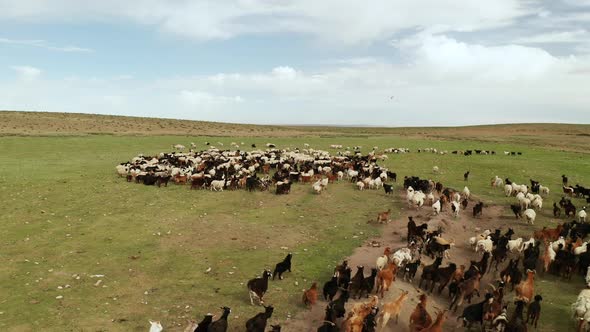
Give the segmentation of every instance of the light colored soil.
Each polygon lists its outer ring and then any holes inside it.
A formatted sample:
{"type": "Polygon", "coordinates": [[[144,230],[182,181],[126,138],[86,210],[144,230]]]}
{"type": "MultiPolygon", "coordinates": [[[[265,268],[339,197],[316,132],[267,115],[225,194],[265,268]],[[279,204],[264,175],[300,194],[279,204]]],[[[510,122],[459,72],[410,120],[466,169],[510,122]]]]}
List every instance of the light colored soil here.
{"type": "MultiPolygon", "coordinates": [[[[494,229],[500,226],[504,232],[510,220],[502,219],[502,208],[498,206],[485,207],[483,217],[475,220],[470,215],[471,209],[462,212],[458,218],[453,218],[448,210],[437,216],[433,216],[429,207],[425,207],[420,210],[406,209],[407,215],[412,216],[417,224],[428,222],[430,231],[440,226],[444,228],[444,238],[455,241],[456,245],[451,251],[451,260],[444,259],[442,266],[447,266],[449,262],[469,266],[469,260],[479,260],[480,256],[471,249],[468,244],[468,239],[478,233],[477,229],[494,229]]],[[[379,238],[371,239],[381,243],[381,247],[374,247],[367,245],[357,248],[352,256],[348,257],[349,265],[354,267],[353,274],[356,270],[356,266],[361,265],[365,266],[365,271],[375,266],[376,258],[382,254],[384,247],[389,246],[395,250],[406,246],[406,232],[407,216],[398,220],[393,221],[383,227],[382,234],[379,238]]],[[[405,282],[399,274],[389,292],[380,303],[393,301],[400,295],[402,290],[410,291],[408,298],[403,307],[397,324],[391,318],[385,331],[408,331],[409,317],[418,302],[418,296],[423,292],[417,288],[421,272],[421,267],[417,273],[413,283],[405,282]]],[[[322,323],[325,313],[326,301],[321,300],[312,309],[301,314],[283,324],[284,331],[315,331],[322,323]]],[[[443,294],[439,295],[435,287],[434,295],[429,293],[428,311],[435,320],[435,311],[448,308],[450,302],[448,298],[448,289],[443,290],[443,294]]],[[[458,310],[456,314],[449,313],[445,326],[445,330],[451,330],[457,326],[457,317],[468,303],[464,303],[458,310]]],[[[492,269],[491,273],[487,273],[482,280],[480,291],[484,296],[487,285],[499,277],[499,273],[492,269]]],[[[427,265],[432,263],[431,259],[423,255],[422,262],[427,265]]],[[[359,301],[351,299],[347,305],[347,310],[359,301]]],[[[509,293],[504,299],[511,299],[513,295],[509,293]]],[[[480,299],[475,297],[472,303],[477,303],[480,299]]]]}

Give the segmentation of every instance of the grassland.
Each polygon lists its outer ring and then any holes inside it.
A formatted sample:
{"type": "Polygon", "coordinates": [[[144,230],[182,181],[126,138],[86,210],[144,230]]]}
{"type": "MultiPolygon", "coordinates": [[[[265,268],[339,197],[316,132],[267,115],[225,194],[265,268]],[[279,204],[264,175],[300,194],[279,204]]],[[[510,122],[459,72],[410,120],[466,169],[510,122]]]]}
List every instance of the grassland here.
{"type": "MultiPolygon", "coordinates": [[[[301,289],[313,280],[326,280],[335,264],[368,238],[378,234],[379,228],[366,223],[376,211],[392,205],[397,216],[403,216],[398,202],[378,191],[357,192],[347,183],[334,184],[321,196],[313,195],[307,186],[295,186],[292,194],[280,197],[267,193],[189,191],[187,187],[174,185],[160,189],[127,183],[115,175],[114,165],[140,153],[149,154],[168,150],[173,143],[242,141],[262,145],[270,139],[280,147],[309,145],[325,149],[331,144],[415,148],[432,147],[450,150],[472,148],[523,151],[522,157],[417,154],[393,155],[383,164],[403,175],[418,175],[439,180],[451,187],[462,188],[464,170],[471,170],[470,191],[488,203],[506,204],[512,200],[488,186],[493,175],[509,176],[520,184],[533,177],[553,189],[546,206],[560,197],[560,175],[565,172],[574,183],[590,184],[590,159],[581,150],[587,139],[588,126],[573,126],[580,137],[547,128],[547,137],[538,127],[522,140],[499,133],[494,141],[493,130],[487,135],[457,131],[454,138],[447,128],[445,137],[421,136],[417,132],[433,133],[434,129],[413,129],[417,134],[369,133],[370,129],[286,129],[276,136],[256,126],[255,135],[246,135],[250,128],[226,129],[213,136],[172,135],[155,136],[143,130],[137,135],[99,135],[73,130],[65,135],[40,131],[22,136],[23,127],[0,138],[0,200],[4,203],[0,217],[2,247],[0,254],[0,326],[6,331],[146,331],[147,319],[159,319],[171,331],[181,329],[175,324],[184,324],[184,317],[198,317],[207,312],[217,313],[223,304],[233,308],[230,324],[236,330],[259,309],[250,307],[244,283],[283,258],[287,251],[294,252],[294,272],[283,281],[271,283],[267,301],[277,306],[272,322],[281,322],[303,309],[298,305],[301,289]],[[539,142],[552,141],[555,137],[576,138],[574,145],[563,140],[545,148],[539,142]],[[441,168],[441,175],[430,174],[433,164],[441,168]],[[95,274],[106,275],[100,278],[91,278],[95,274]],[[103,284],[93,286],[100,279],[103,284]]],[[[569,325],[569,306],[582,286],[579,279],[566,284],[549,276],[537,284],[545,298],[542,331],[559,331],[569,325]]],[[[556,225],[547,206],[538,217],[536,226],[556,225]]],[[[523,225],[516,232],[530,232],[523,225]]]]}

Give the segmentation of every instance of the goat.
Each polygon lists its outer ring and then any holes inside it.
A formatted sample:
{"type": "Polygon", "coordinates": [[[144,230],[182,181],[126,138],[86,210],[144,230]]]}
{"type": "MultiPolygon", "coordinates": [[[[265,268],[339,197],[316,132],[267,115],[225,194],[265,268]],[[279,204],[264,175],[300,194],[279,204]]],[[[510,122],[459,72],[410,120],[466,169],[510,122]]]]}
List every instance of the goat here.
{"type": "Polygon", "coordinates": [[[397,265],[391,261],[386,268],[378,272],[376,282],[377,286],[376,293],[380,295],[382,299],[384,296],[384,292],[389,290],[389,289],[394,280],[395,282],[395,277],[397,270],[397,265]]]}
{"type": "Polygon", "coordinates": [[[531,270],[527,270],[527,279],[523,281],[515,287],[516,294],[516,298],[524,300],[528,303],[532,300],[534,292],[534,279],[535,271],[531,270]]]}
{"type": "Polygon", "coordinates": [[[254,299],[256,298],[261,306],[263,303],[263,297],[268,289],[268,280],[272,275],[269,271],[265,270],[262,275],[262,277],[252,279],[247,282],[247,289],[248,287],[251,303],[251,305],[254,305],[254,299]]]}
{"type": "Polygon", "coordinates": [[[385,303],[383,305],[380,316],[379,316],[381,324],[381,331],[384,331],[390,318],[395,316],[396,324],[397,324],[399,320],[399,316],[403,303],[407,300],[408,291],[402,291],[401,295],[393,302],[385,303]]]}
{"type": "Polygon", "coordinates": [[[393,192],[393,186],[388,184],[385,184],[384,182],[383,187],[386,195],[387,194],[392,194],[393,192]]]}
{"type": "Polygon", "coordinates": [[[192,331],[197,332],[207,332],[208,328],[212,321],[213,317],[213,315],[209,313],[208,314],[204,316],[204,318],[199,322],[197,327],[192,331]]]}
{"type": "Polygon", "coordinates": [[[421,294],[419,298],[419,303],[418,303],[410,316],[409,323],[409,330],[413,332],[414,331],[421,331],[425,328],[429,327],[432,323],[432,319],[430,315],[426,310],[427,302],[427,297],[425,294],[421,294]]]}
{"type": "Polygon", "coordinates": [[[150,319],[149,324],[150,322],[150,327],[149,332],[159,332],[163,331],[163,328],[160,322],[161,321],[151,321],[150,319]]]}
{"type": "Polygon", "coordinates": [[[231,309],[228,307],[222,307],[223,313],[221,317],[218,320],[211,323],[208,328],[208,332],[226,332],[228,324],[227,320],[230,313],[231,313],[231,309]]]}
{"type": "Polygon", "coordinates": [[[485,293],[485,298],[482,302],[470,305],[465,307],[461,315],[456,320],[462,320],[463,324],[462,325],[468,330],[470,330],[473,323],[479,323],[482,330],[483,330],[484,319],[485,313],[484,307],[490,304],[493,300],[493,294],[485,293]]]}
{"type": "Polygon", "coordinates": [[[470,278],[465,280],[458,285],[458,294],[454,298],[450,305],[449,310],[455,308],[454,311],[456,311],[458,307],[462,305],[464,299],[467,298],[469,303],[474,293],[477,293],[478,296],[480,296],[479,289],[481,274],[480,272],[476,272],[474,276],[470,278]]]}
{"type": "Polygon", "coordinates": [[[328,301],[332,301],[338,290],[338,278],[337,274],[334,274],[330,281],[326,282],[323,287],[323,293],[324,299],[328,301]]]}
{"type": "Polygon", "coordinates": [[[385,212],[382,212],[378,213],[377,218],[377,222],[380,223],[388,223],[391,219],[390,220],[391,209],[389,209],[385,212]]]}
{"type": "Polygon", "coordinates": [[[350,294],[351,298],[355,298],[355,294],[356,294],[360,293],[362,285],[364,278],[364,268],[361,264],[361,266],[357,266],[357,271],[355,274],[351,279],[348,287],[350,294]]]}
{"type": "Polygon", "coordinates": [[[528,323],[530,319],[531,325],[533,325],[535,329],[537,328],[537,324],[540,317],[541,310],[541,306],[542,296],[540,295],[536,295],[533,302],[529,304],[528,310],[527,313],[527,319],[525,323],[529,324],[528,323]]]}
{"type": "Polygon", "coordinates": [[[310,288],[303,293],[302,300],[303,304],[309,307],[313,306],[317,301],[318,295],[317,287],[317,283],[315,281],[310,288]]]}
{"type": "Polygon", "coordinates": [[[274,309],[272,306],[264,306],[265,311],[256,315],[248,320],[247,319],[246,326],[246,332],[264,332],[267,324],[267,320],[270,319],[273,313],[274,309]]]}
{"type": "Polygon", "coordinates": [[[282,262],[277,263],[274,270],[273,275],[273,281],[278,274],[279,280],[283,280],[282,274],[287,271],[291,273],[291,263],[292,255],[293,254],[289,253],[282,262]]]}

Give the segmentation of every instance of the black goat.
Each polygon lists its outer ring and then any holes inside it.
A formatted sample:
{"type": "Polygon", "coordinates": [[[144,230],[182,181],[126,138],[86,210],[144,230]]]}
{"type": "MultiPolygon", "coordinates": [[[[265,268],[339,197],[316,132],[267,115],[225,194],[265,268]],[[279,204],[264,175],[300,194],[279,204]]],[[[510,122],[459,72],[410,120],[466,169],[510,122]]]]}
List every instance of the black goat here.
{"type": "Polygon", "coordinates": [[[353,298],[355,298],[357,294],[359,299],[362,285],[364,278],[364,268],[361,264],[361,266],[357,266],[357,271],[353,277],[351,279],[349,284],[349,288],[350,296],[353,298]]]}
{"type": "Polygon", "coordinates": [[[328,301],[332,301],[338,290],[338,276],[335,274],[331,279],[331,280],[325,283],[323,287],[323,291],[324,299],[328,301]]]}
{"type": "Polygon", "coordinates": [[[481,216],[482,215],[483,207],[483,202],[478,202],[473,208],[473,217],[481,216]]]}
{"type": "Polygon", "coordinates": [[[278,274],[279,279],[281,280],[283,279],[282,274],[287,271],[291,272],[291,263],[292,255],[293,254],[289,253],[282,262],[277,263],[274,270],[273,275],[273,281],[278,274]]]}
{"type": "Polygon", "coordinates": [[[364,278],[362,284],[361,289],[359,293],[359,299],[362,295],[365,291],[367,299],[374,289],[375,281],[378,271],[376,268],[372,268],[371,271],[371,275],[368,277],[364,278]]]}
{"type": "Polygon", "coordinates": [[[532,325],[536,328],[537,328],[537,323],[540,317],[541,310],[541,306],[540,302],[542,301],[542,296],[540,295],[536,295],[533,302],[529,304],[529,305],[527,313],[527,319],[525,323],[529,324],[528,323],[530,319],[532,325]]]}
{"type": "Polygon", "coordinates": [[[222,307],[223,313],[221,317],[216,321],[211,323],[208,328],[208,332],[225,332],[227,331],[228,323],[227,319],[230,313],[231,313],[231,309],[228,307],[222,307]]]}
{"type": "Polygon", "coordinates": [[[213,315],[209,313],[207,315],[206,314],[200,323],[199,321],[197,328],[193,331],[196,332],[207,332],[208,328],[212,321],[213,317],[213,315]]]}
{"type": "Polygon", "coordinates": [[[268,289],[268,280],[271,275],[270,271],[264,270],[262,277],[252,279],[247,282],[247,289],[248,287],[251,303],[254,306],[254,297],[258,300],[260,304],[263,304],[263,297],[268,289]]]}
{"type": "Polygon", "coordinates": [[[513,204],[509,206],[517,219],[522,218],[522,212],[523,212],[521,207],[522,206],[513,204]]]}
{"type": "Polygon", "coordinates": [[[246,332],[265,332],[267,321],[272,316],[274,308],[271,306],[264,306],[266,312],[259,313],[253,317],[249,319],[246,323],[246,332]]]}
{"type": "Polygon", "coordinates": [[[484,307],[487,303],[491,303],[493,300],[493,295],[490,293],[486,293],[484,301],[474,304],[468,306],[463,310],[462,314],[456,319],[458,320],[463,319],[463,326],[470,330],[473,323],[479,323],[482,330],[483,330],[484,311],[484,307]]]}
{"type": "Polygon", "coordinates": [[[404,270],[403,279],[412,282],[419,267],[421,263],[420,259],[416,260],[418,261],[407,263],[405,266],[404,270]]]}
{"type": "Polygon", "coordinates": [[[386,195],[387,194],[392,194],[393,192],[393,186],[388,184],[385,184],[384,182],[383,187],[386,195]]]}

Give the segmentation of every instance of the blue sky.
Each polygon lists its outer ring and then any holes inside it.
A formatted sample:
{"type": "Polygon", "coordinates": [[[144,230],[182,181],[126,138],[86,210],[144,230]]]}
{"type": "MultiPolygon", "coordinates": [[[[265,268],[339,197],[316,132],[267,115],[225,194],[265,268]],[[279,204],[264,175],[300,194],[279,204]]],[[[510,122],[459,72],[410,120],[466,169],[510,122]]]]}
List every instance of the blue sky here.
{"type": "Polygon", "coordinates": [[[366,3],[349,0],[301,1],[253,0],[199,1],[177,0],[84,1],[67,0],[0,0],[0,109],[111,114],[254,123],[400,126],[405,125],[455,125],[516,122],[557,122],[590,123],[590,0],[523,1],[511,0],[480,1],[442,0],[377,0],[366,3]]]}

